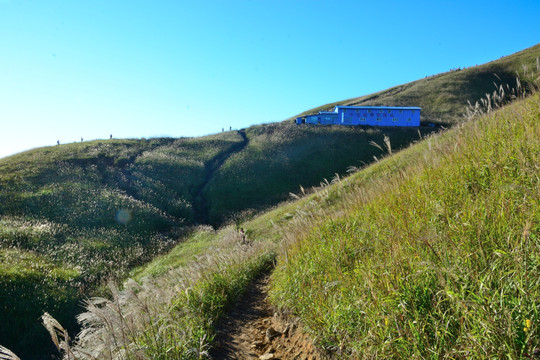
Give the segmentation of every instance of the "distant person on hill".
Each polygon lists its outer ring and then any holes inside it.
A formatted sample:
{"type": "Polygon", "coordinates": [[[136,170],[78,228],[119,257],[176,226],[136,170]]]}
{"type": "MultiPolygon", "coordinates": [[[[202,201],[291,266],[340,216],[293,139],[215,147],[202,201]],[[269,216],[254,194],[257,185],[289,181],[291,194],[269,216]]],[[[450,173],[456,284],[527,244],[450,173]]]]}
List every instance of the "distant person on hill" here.
{"type": "Polygon", "coordinates": [[[83,137],[81,137],[81,142],[83,142],[83,137]]]}
{"type": "Polygon", "coordinates": [[[57,139],[57,145],[61,144],[60,143],[59,139],[58,141],[57,139]]]}
{"type": "Polygon", "coordinates": [[[243,228],[241,228],[239,232],[241,243],[242,244],[246,244],[246,236],[243,228]]]}
{"type": "Polygon", "coordinates": [[[113,135],[111,133],[110,135],[110,139],[112,139],[113,135]]]}

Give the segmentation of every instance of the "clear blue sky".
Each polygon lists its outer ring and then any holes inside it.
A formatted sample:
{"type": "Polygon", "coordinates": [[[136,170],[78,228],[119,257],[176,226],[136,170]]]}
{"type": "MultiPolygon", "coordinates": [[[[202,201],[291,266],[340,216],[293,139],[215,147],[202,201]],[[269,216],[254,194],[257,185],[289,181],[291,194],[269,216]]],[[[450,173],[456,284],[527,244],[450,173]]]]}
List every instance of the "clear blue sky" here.
{"type": "Polygon", "coordinates": [[[162,136],[197,136],[220,132],[223,127],[241,128],[256,124],[280,121],[316,106],[367,94],[455,68],[484,63],[540,43],[540,0],[377,1],[269,0],[186,1],[92,0],[0,0],[0,157],[36,147],[97,138],[134,138],[162,136]]]}

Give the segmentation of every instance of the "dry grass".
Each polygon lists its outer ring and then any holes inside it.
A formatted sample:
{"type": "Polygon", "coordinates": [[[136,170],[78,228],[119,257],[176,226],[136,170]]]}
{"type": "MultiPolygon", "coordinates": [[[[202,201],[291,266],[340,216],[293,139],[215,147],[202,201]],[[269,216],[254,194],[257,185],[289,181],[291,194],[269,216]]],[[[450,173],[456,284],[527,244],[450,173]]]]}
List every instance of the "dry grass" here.
{"type": "Polygon", "coordinates": [[[216,234],[216,240],[204,255],[198,256],[186,265],[171,270],[158,276],[144,278],[140,283],[130,280],[125,283],[124,289],[120,290],[114,283],[110,283],[111,298],[98,297],[87,300],[85,304],[86,311],[77,317],[83,328],[78,336],[75,343],[66,348],[67,335],[59,339],[53,334],[58,333],[64,334],[54,321],[48,328],[55,343],[66,359],[71,355],[75,359],[181,359],[206,357],[213,337],[213,324],[221,315],[225,309],[243,290],[252,279],[270,266],[273,258],[271,247],[261,242],[246,246],[239,243],[236,231],[230,226],[216,234]]]}
{"type": "Polygon", "coordinates": [[[13,352],[6,348],[0,345],[0,359],[5,360],[20,360],[20,358],[13,353],[13,352]]]}

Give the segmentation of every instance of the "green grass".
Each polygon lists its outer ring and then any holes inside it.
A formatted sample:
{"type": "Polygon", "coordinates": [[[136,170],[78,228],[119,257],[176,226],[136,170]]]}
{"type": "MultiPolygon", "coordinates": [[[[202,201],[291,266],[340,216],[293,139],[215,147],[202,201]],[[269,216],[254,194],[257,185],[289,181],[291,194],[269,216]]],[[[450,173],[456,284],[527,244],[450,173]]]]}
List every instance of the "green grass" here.
{"type": "Polygon", "coordinates": [[[190,262],[194,257],[203,253],[210,247],[215,239],[215,231],[210,227],[201,227],[203,226],[194,229],[193,233],[184,240],[180,246],[176,246],[167,253],[156,257],[150,262],[132,270],[129,277],[136,281],[140,281],[144,278],[149,276],[154,277],[164,274],[171,269],[183,266],[190,262]]]}
{"type": "Polygon", "coordinates": [[[272,299],[280,306],[294,311],[317,337],[319,345],[332,352],[351,358],[514,358],[524,358],[540,345],[538,333],[540,285],[540,250],[538,243],[540,213],[538,168],[540,143],[540,129],[538,125],[540,96],[535,96],[422,143],[370,168],[312,201],[327,204],[321,207],[313,206],[311,214],[298,221],[307,225],[291,229],[290,242],[274,276],[272,299]],[[392,170],[384,175],[384,167],[392,170]]]}
{"type": "MultiPolygon", "coordinates": [[[[153,261],[154,266],[147,267],[147,275],[138,283],[129,279],[122,291],[112,284],[110,298],[95,298],[87,301],[86,311],[78,316],[84,327],[76,345],[71,344],[70,351],[79,359],[91,358],[110,359],[120,356],[124,358],[179,359],[198,359],[208,355],[209,346],[215,335],[215,325],[255,278],[273,268],[275,257],[274,247],[261,242],[248,246],[240,244],[236,231],[230,227],[212,233],[206,229],[188,241],[187,252],[184,246],[179,246],[169,254],[153,261]],[[208,246],[205,252],[194,255],[193,248],[199,246],[201,241],[208,246]]],[[[51,332],[64,331],[61,327],[52,328],[53,322],[47,316],[44,322],[51,332]]]]}
{"type": "MultiPolygon", "coordinates": [[[[299,316],[306,329],[316,335],[317,345],[336,356],[344,358],[525,358],[538,347],[540,249],[538,243],[540,212],[538,188],[540,95],[534,96],[425,140],[335,183],[239,225],[246,229],[253,246],[243,247],[233,226],[214,232],[206,230],[193,234],[187,247],[182,246],[149,264],[140,285],[129,280],[123,293],[113,288],[113,299],[100,299],[90,303],[82,317],[88,330],[100,329],[95,338],[90,331],[73,351],[101,349],[103,345],[114,355],[127,348],[136,349],[129,355],[156,358],[197,358],[205,355],[212,343],[215,324],[253,278],[271,266],[276,247],[281,249],[272,284],[271,298],[274,304],[299,316]],[[109,340],[122,339],[116,347],[109,340]],[[199,253],[202,243],[209,248],[199,253]]],[[[93,356],[110,358],[104,351],[93,356]]]]}
{"type": "Polygon", "coordinates": [[[2,319],[7,323],[17,321],[25,326],[9,328],[0,327],[2,343],[25,358],[34,357],[50,344],[46,333],[38,321],[40,313],[46,310],[54,314],[57,307],[51,298],[57,297],[59,306],[65,302],[61,317],[71,330],[75,329],[74,315],[81,309],[76,305],[86,296],[96,293],[98,288],[110,277],[118,279],[127,275],[128,271],[147,262],[179,241],[192,223],[194,217],[191,203],[196,190],[205,182],[206,172],[205,166],[243,139],[234,132],[193,139],[112,140],[69,144],[33,150],[0,160],[0,249],[9,250],[11,254],[31,254],[45,263],[67,269],[77,269],[77,275],[67,285],[54,278],[50,286],[42,286],[43,279],[32,273],[20,271],[20,266],[15,263],[16,255],[9,256],[0,271],[0,292],[11,296],[2,299],[10,304],[2,319]],[[11,271],[16,271],[19,275],[12,279],[11,271]]]}
{"type": "Polygon", "coordinates": [[[388,136],[395,151],[400,149],[423,136],[433,132],[434,128],[374,128],[331,126],[299,126],[289,123],[282,123],[253,127],[245,130],[250,142],[245,149],[231,157],[219,170],[206,190],[205,195],[209,200],[210,208],[210,223],[222,223],[235,214],[250,209],[256,211],[269,208],[289,198],[289,193],[298,191],[300,185],[308,188],[319,185],[324,179],[331,180],[336,174],[345,175],[350,166],[360,166],[374,161],[374,157],[381,157],[383,151],[371,145],[371,141],[382,144],[384,136],[388,136]]]}
{"type": "Polygon", "coordinates": [[[45,258],[30,252],[11,249],[0,249],[0,286],[2,290],[0,298],[0,321],[3,325],[1,334],[2,344],[13,344],[22,343],[26,344],[26,350],[18,352],[22,356],[26,354],[35,354],[53,351],[53,345],[45,331],[26,319],[39,319],[45,309],[63,322],[68,329],[75,330],[75,322],[72,314],[79,312],[82,308],[78,305],[80,273],[78,269],[68,265],[52,263],[45,258]]]}

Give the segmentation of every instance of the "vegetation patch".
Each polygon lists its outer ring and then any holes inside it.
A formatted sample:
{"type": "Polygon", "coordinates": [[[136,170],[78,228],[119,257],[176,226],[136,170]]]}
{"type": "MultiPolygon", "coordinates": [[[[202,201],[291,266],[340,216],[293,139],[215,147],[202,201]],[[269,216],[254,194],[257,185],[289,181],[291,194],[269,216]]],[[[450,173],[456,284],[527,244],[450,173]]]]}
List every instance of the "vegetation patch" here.
{"type": "Polygon", "coordinates": [[[331,179],[337,174],[344,175],[350,166],[361,166],[373,162],[375,157],[380,157],[386,152],[371,145],[372,140],[380,144],[387,135],[396,151],[428,134],[435,132],[435,128],[386,128],[296,125],[291,123],[281,123],[260,126],[246,129],[246,134],[250,140],[248,146],[242,151],[232,156],[217,172],[205,192],[205,196],[208,200],[210,210],[209,219],[211,224],[219,224],[231,218],[234,214],[251,209],[259,212],[288,199],[290,192],[297,191],[301,185],[307,188],[318,185],[325,179],[331,179]]]}
{"type": "MultiPolygon", "coordinates": [[[[65,354],[69,354],[78,359],[115,359],[119,357],[163,359],[198,359],[207,355],[214,335],[214,325],[254,279],[273,268],[275,256],[272,246],[260,242],[250,245],[241,244],[235,229],[227,228],[213,234],[207,239],[209,247],[206,253],[193,257],[183,265],[169,270],[162,274],[143,278],[140,283],[130,280],[125,284],[125,290],[120,290],[111,282],[111,298],[94,298],[86,301],[86,311],[78,316],[83,328],[74,345],[64,339],[60,346],[65,354]]],[[[44,318],[45,324],[53,336],[64,334],[64,329],[47,314],[44,318]]]]}
{"type": "Polygon", "coordinates": [[[273,300],[282,307],[293,310],[319,338],[319,345],[332,352],[354,358],[382,357],[387,358],[456,358],[525,357],[539,347],[538,336],[540,285],[540,254],[538,243],[540,212],[538,167],[540,130],[538,126],[540,97],[537,95],[424,142],[420,154],[417,149],[407,150],[374,166],[392,169],[391,173],[352,185],[355,180],[366,176],[362,171],[338,189],[330,189],[312,200],[321,203],[334,196],[340,196],[339,204],[332,208],[313,206],[310,215],[298,213],[298,223],[307,225],[291,229],[290,242],[274,276],[273,300]],[[404,159],[412,151],[418,155],[402,169],[393,168],[396,162],[404,159]],[[341,216],[329,215],[340,207],[346,209],[341,216]]]}

